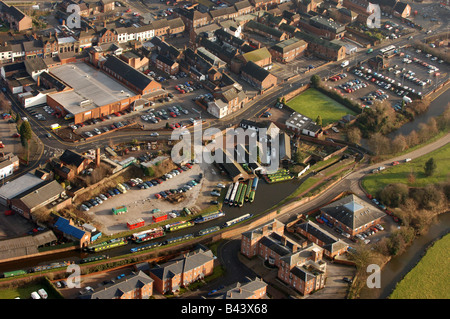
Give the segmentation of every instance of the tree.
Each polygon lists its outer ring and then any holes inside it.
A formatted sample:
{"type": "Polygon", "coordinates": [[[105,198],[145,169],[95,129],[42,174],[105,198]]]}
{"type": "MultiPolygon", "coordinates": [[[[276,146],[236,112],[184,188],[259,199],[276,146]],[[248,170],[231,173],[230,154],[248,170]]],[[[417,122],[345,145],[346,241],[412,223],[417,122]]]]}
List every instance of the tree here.
{"type": "Polygon", "coordinates": [[[322,126],[322,119],[321,115],[318,115],[316,119],[316,121],[317,125],[322,126]]]}
{"type": "Polygon", "coordinates": [[[347,132],[347,137],[349,141],[350,142],[356,144],[360,144],[362,136],[360,129],[357,127],[351,127],[347,132]]]}
{"type": "Polygon", "coordinates": [[[321,78],[316,74],[312,76],[310,80],[313,87],[317,87],[320,86],[321,82],[321,78]]]}
{"type": "Polygon", "coordinates": [[[408,144],[406,138],[401,134],[397,135],[392,142],[392,145],[393,153],[401,152],[407,149],[408,148],[408,144]]]}
{"type": "Polygon", "coordinates": [[[28,142],[32,137],[32,131],[30,123],[27,121],[23,121],[19,128],[19,132],[21,136],[20,138],[21,138],[22,145],[25,146],[29,143],[28,142]]]}
{"type": "Polygon", "coordinates": [[[424,168],[425,174],[427,177],[431,176],[435,173],[437,166],[434,160],[434,158],[430,158],[425,164],[424,168]]]}

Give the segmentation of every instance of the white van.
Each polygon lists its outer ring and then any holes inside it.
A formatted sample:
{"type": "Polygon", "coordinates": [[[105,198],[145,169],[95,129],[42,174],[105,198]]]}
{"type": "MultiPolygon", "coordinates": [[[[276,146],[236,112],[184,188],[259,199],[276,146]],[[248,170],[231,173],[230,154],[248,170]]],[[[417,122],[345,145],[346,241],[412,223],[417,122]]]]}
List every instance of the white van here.
{"type": "Polygon", "coordinates": [[[41,299],[40,295],[36,292],[32,292],[31,294],[31,298],[34,299],[41,299]]]}
{"type": "Polygon", "coordinates": [[[341,67],[345,67],[349,65],[349,61],[347,60],[346,60],[341,63],[341,67]]]}
{"type": "Polygon", "coordinates": [[[407,158],[406,157],[405,162],[407,162],[411,161],[411,158],[407,158]]]}

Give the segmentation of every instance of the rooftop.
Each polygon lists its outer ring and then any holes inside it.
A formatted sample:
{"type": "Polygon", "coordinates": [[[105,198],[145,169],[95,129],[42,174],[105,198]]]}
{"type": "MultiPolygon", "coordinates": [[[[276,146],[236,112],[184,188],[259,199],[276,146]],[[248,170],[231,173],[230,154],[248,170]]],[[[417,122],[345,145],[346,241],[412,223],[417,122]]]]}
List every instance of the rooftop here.
{"type": "Polygon", "coordinates": [[[70,113],[75,114],[93,109],[94,108],[123,100],[130,96],[136,95],[125,86],[118,82],[101,71],[94,68],[83,62],[66,64],[50,69],[50,73],[64,82],[75,90],[51,94],[51,97],[63,106],[70,113]],[[84,105],[79,103],[90,99],[91,103],[84,105]]]}

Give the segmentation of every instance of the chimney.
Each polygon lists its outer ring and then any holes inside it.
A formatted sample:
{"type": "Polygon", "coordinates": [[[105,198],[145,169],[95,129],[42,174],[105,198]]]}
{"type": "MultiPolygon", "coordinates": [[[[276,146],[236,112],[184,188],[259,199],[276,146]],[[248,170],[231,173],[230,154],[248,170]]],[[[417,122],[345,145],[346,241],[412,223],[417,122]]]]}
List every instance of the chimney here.
{"type": "Polygon", "coordinates": [[[294,253],[297,252],[298,249],[298,245],[294,244],[292,248],[292,252],[294,253]]]}
{"type": "Polygon", "coordinates": [[[106,24],[106,19],[103,23],[103,25],[106,29],[107,22],[106,24]]]}
{"type": "Polygon", "coordinates": [[[65,26],[65,19],[62,20],[62,25],[65,26]]]}
{"type": "Polygon", "coordinates": [[[40,87],[40,76],[38,76],[37,79],[37,86],[40,87]]]}
{"type": "Polygon", "coordinates": [[[97,148],[96,151],[96,167],[99,167],[100,165],[100,148],[97,148]]]}

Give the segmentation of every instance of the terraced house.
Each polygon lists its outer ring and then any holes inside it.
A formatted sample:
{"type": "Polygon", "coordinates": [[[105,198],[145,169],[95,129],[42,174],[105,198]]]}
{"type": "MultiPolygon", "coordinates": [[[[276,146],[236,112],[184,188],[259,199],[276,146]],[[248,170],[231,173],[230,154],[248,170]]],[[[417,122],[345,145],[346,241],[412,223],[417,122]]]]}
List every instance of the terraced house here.
{"type": "Polygon", "coordinates": [[[174,259],[162,265],[159,265],[154,268],[150,269],[149,274],[154,281],[154,289],[163,294],[178,291],[182,287],[186,286],[211,274],[212,274],[214,265],[214,256],[212,252],[205,247],[200,245],[197,249],[188,253],[183,256],[174,259]]]}
{"type": "Polygon", "coordinates": [[[32,28],[32,20],[29,16],[25,15],[22,11],[14,6],[9,6],[1,0],[0,3],[0,18],[5,22],[9,23],[11,29],[18,31],[24,31],[32,28]]]}
{"type": "Polygon", "coordinates": [[[99,289],[91,294],[87,295],[85,299],[149,299],[149,297],[153,295],[153,279],[140,270],[139,272],[131,274],[120,279],[110,283],[104,286],[103,289],[99,289]]]}

